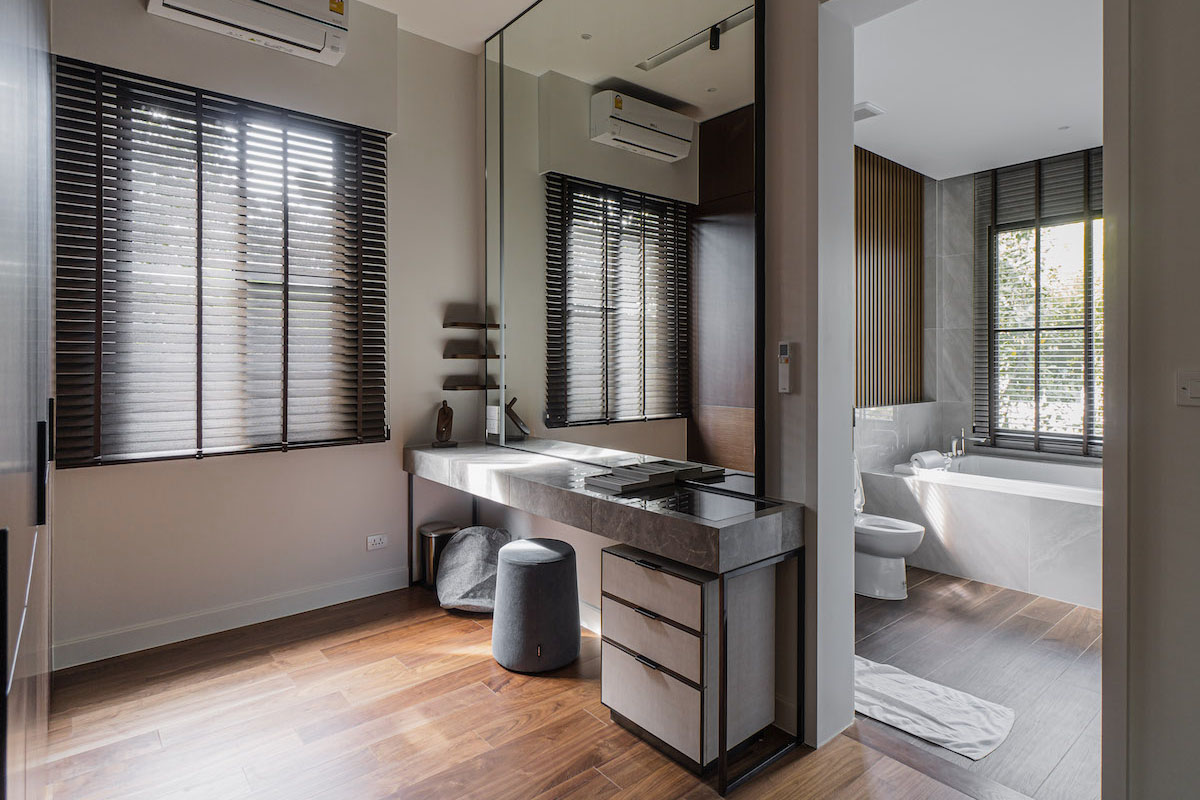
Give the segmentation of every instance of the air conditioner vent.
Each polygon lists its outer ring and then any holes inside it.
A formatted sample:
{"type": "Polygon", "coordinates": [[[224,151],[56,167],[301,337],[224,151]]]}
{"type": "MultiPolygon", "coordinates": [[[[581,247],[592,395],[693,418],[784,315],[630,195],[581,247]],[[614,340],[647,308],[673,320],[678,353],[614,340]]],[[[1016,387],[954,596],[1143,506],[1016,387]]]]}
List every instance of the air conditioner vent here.
{"type": "Polygon", "coordinates": [[[854,105],[853,110],[853,121],[857,122],[879,116],[885,113],[884,109],[870,102],[864,101],[854,105]]]}

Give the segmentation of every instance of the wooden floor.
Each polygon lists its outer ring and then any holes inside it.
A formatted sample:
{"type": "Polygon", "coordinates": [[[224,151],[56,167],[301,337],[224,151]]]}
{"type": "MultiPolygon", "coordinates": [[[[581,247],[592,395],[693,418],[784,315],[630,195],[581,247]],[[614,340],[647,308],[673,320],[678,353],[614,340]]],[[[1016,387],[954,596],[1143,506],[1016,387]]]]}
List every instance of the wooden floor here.
{"type": "MultiPolygon", "coordinates": [[[[581,661],[559,672],[535,677],[506,672],[490,658],[490,619],[444,613],[423,589],[409,589],[76,669],[55,677],[52,699],[50,784],[53,798],[84,798],[237,800],[241,798],[412,798],[712,798],[714,789],[611,722],[599,699],[599,640],[586,633],[581,661]]],[[[858,730],[855,738],[843,734],[818,751],[797,753],[733,795],[738,798],[794,798],[954,800],[966,797],[859,740],[870,740],[869,730],[858,730]]]]}
{"type": "Polygon", "coordinates": [[[1013,708],[1017,717],[1009,738],[993,753],[977,762],[861,717],[857,723],[859,737],[961,789],[972,781],[983,787],[990,781],[1039,800],[1091,800],[1100,798],[1100,708],[1101,615],[1099,611],[965,579],[909,568],[909,600],[898,602],[874,600],[856,596],[856,650],[859,655],[1013,708]],[[956,767],[946,773],[924,763],[935,757],[956,767]],[[895,749],[888,748],[888,739],[899,740],[895,749]]]}

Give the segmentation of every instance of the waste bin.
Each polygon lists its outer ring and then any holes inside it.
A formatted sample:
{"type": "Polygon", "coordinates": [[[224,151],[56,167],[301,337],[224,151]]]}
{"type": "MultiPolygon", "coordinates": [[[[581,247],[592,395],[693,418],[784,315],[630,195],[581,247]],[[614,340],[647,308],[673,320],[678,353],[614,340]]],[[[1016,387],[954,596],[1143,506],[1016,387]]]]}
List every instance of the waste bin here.
{"type": "Polygon", "coordinates": [[[445,546],[453,536],[461,530],[462,526],[450,522],[436,521],[421,525],[418,530],[420,537],[425,584],[432,586],[436,584],[437,569],[445,546]]]}

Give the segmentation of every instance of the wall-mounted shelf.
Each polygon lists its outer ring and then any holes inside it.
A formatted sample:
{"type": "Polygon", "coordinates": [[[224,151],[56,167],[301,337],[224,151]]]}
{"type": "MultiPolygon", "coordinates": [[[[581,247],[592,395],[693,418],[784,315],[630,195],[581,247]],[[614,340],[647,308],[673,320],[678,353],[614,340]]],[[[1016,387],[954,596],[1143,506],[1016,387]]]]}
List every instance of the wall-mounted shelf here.
{"type": "Polygon", "coordinates": [[[443,353],[443,359],[489,360],[498,359],[499,355],[494,351],[488,348],[481,352],[481,345],[474,342],[448,342],[443,353]]]}
{"type": "Polygon", "coordinates": [[[443,329],[485,330],[499,330],[499,323],[474,322],[470,321],[453,321],[447,320],[443,322],[443,329]]]}
{"type": "Polygon", "coordinates": [[[447,378],[444,382],[442,387],[444,391],[476,391],[497,390],[499,387],[497,383],[491,381],[486,385],[476,381],[472,383],[470,378],[447,378]]]}

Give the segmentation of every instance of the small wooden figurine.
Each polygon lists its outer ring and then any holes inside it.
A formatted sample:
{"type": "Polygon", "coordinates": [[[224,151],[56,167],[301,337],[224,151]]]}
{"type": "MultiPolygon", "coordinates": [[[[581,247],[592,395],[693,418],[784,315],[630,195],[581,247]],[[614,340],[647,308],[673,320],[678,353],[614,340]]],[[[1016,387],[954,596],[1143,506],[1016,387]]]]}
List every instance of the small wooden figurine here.
{"type": "Polygon", "coordinates": [[[431,445],[436,448],[442,448],[457,447],[457,442],[451,440],[454,410],[449,406],[447,401],[443,400],[441,407],[438,410],[437,416],[435,440],[431,445]]]}

